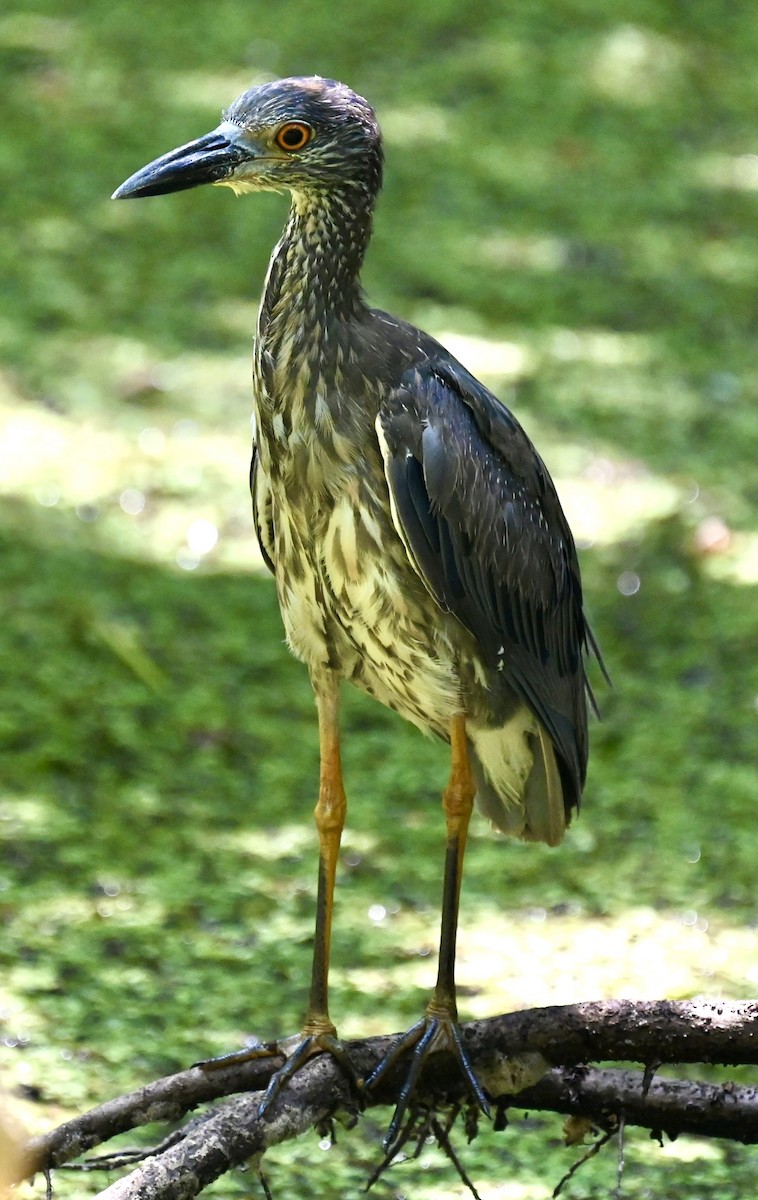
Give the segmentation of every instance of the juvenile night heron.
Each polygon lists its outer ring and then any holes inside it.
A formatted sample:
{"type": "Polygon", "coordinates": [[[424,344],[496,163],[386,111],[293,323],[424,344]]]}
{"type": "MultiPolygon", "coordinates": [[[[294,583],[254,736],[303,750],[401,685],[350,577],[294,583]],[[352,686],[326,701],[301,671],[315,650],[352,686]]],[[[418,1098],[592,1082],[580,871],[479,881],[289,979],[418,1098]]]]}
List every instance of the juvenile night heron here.
{"type": "Polygon", "coordinates": [[[308,667],[319,713],[320,785],[315,813],[320,849],[315,941],[310,998],[301,1041],[270,1089],[272,1095],[310,1054],[326,1049],[345,1061],[328,1008],[328,967],[335,873],[346,808],[340,761],[338,706],[341,682],[346,679],[451,747],[451,774],[443,799],[447,834],[438,979],[425,1013],[368,1081],[369,1088],[404,1051],[416,1048],[389,1137],[392,1143],[426,1053],[441,1048],[452,1050],[481,1108],[488,1105],[463,1048],[457,1022],[454,959],[464,849],[473,800],[498,829],[518,838],[557,845],[581,797],[587,762],[587,655],[597,650],[583,613],[581,584],[574,542],[548,471],[515,417],[431,336],[365,303],[359,279],[382,175],[381,134],[367,101],[340,83],[316,77],[287,79],[252,88],[235,101],[216,130],[151,162],[121,185],[114,198],[153,196],[213,182],[239,191],[288,189],[293,194],[289,219],[271,260],[259,312],[254,357],[255,442],[251,478],[256,529],[264,558],[274,575],[289,646],[308,667]]]}

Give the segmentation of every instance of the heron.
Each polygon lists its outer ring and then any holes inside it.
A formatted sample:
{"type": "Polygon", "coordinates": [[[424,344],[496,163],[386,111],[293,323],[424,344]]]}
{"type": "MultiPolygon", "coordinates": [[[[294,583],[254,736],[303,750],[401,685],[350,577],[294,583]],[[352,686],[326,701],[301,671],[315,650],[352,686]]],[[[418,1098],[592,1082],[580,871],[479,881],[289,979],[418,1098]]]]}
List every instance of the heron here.
{"type": "Polygon", "coordinates": [[[213,131],[154,160],[120,185],[113,198],[151,197],[207,184],[225,185],[237,192],[286,189],[292,195],[288,219],[270,260],[257,319],[253,372],[254,442],[251,475],[254,521],[263,558],[274,577],[289,648],[308,668],[318,715],[320,771],[315,817],[320,850],[310,996],[301,1035],[269,1086],[265,1105],[312,1054],[327,1051],[352,1070],[329,1011],[328,982],[335,876],[347,805],[340,758],[340,687],[346,680],[450,747],[450,776],[442,798],[446,832],[437,981],[423,1013],[364,1083],[369,1090],[400,1060],[410,1061],[386,1143],[392,1146],[427,1057],[442,1050],[453,1052],[473,1103],[487,1114],[489,1101],[463,1045],[456,1002],[455,953],[464,854],[473,802],[497,829],[512,837],[556,846],[580,803],[588,760],[588,706],[594,706],[586,665],[599,651],[585,615],[575,543],[548,470],[514,414],[434,338],[395,316],[368,306],[359,281],[384,168],[380,127],[369,103],[344,84],[321,77],[294,77],[256,85],[236,99],[213,131]]]}

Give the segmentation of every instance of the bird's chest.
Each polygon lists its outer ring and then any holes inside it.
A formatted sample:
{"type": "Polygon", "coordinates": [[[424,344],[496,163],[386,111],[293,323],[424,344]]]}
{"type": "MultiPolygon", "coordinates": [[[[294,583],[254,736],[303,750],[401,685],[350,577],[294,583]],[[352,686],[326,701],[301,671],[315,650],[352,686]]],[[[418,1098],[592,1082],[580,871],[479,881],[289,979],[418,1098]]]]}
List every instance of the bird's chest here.
{"type": "MultiPolygon", "coordinates": [[[[315,682],[323,672],[336,672],[423,728],[443,731],[451,714],[460,708],[460,685],[446,617],[433,600],[411,564],[392,519],[388,488],[374,421],[380,399],[377,390],[365,395],[357,379],[348,380],[338,367],[329,373],[306,367],[285,338],[258,337],[254,375],[261,493],[257,507],[268,509],[279,602],[290,648],[308,667],[315,682]]],[[[349,362],[349,347],[341,359],[349,362]]]]}
{"type": "Polygon", "coordinates": [[[445,620],[412,567],[391,519],[388,494],[378,445],[362,444],[359,464],[347,469],[323,448],[299,442],[291,447],[269,447],[268,460],[272,468],[268,481],[277,591],[289,646],[307,664],[314,680],[327,671],[334,671],[422,727],[442,730],[459,704],[459,683],[445,620]]]}
{"type": "MultiPolygon", "coordinates": [[[[372,629],[379,638],[391,615],[397,618],[405,606],[398,576],[396,533],[384,515],[381,493],[377,495],[377,481],[337,464],[321,442],[300,442],[284,450],[280,446],[269,480],[277,589],[288,641],[295,654],[306,662],[313,673],[330,668],[349,678],[355,675],[361,658],[355,637],[360,629],[372,629]]],[[[378,480],[378,491],[382,491],[383,477],[378,480]]]]}

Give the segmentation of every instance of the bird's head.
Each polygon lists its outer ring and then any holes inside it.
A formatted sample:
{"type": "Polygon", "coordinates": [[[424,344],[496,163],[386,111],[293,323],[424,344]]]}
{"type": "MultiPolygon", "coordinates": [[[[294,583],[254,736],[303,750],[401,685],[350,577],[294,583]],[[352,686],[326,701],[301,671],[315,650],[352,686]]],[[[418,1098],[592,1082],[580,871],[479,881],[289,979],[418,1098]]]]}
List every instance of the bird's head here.
{"type": "Polygon", "coordinates": [[[366,101],[343,84],[318,77],[288,78],[246,90],[223,115],[222,123],[210,133],[160,157],[132,175],[114,192],[114,199],[151,196],[185,189],[208,183],[230,185],[235,191],[284,189],[301,193],[338,191],[355,185],[373,195],[381,185],[381,137],[374,113],[366,101]]]}

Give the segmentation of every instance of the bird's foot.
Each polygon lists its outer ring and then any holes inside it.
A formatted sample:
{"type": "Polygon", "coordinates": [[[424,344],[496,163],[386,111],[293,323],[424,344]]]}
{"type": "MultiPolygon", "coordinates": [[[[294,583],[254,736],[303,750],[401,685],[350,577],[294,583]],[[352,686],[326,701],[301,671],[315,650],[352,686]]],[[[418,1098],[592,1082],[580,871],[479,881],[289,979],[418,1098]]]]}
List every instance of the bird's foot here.
{"type": "Polygon", "coordinates": [[[429,1055],[444,1051],[452,1054],[477,1106],[489,1118],[491,1114],[489,1104],[483,1088],[474,1071],[463,1044],[454,1006],[440,1005],[433,1002],[428,1005],[423,1017],[400,1038],[364,1083],[366,1091],[371,1091],[406,1052],[411,1052],[410,1065],[398,1097],[393,1117],[384,1140],[384,1150],[390,1159],[401,1134],[401,1129],[420,1076],[429,1055]]]}
{"type": "Polygon", "coordinates": [[[286,1062],[271,1078],[258,1111],[258,1116],[263,1117],[282,1089],[307,1060],[318,1053],[328,1053],[334,1058],[351,1085],[354,1092],[360,1101],[363,1089],[363,1081],[359,1076],[344,1044],[336,1035],[336,1029],[332,1025],[329,1029],[312,1031],[307,1028],[303,1033],[280,1043],[281,1052],[286,1053],[286,1062]]]}
{"type": "Polygon", "coordinates": [[[261,1042],[257,1040],[237,1050],[207,1059],[200,1060],[192,1064],[195,1067],[210,1072],[241,1064],[261,1058],[281,1056],[286,1053],[283,1042],[261,1042]]]}
{"type": "Polygon", "coordinates": [[[258,1042],[236,1051],[196,1063],[198,1067],[210,1071],[243,1063],[258,1058],[284,1056],[285,1062],[270,1078],[257,1115],[262,1118],[288,1082],[312,1056],[322,1053],[329,1053],[339,1065],[360,1101],[364,1084],[359,1076],[344,1044],[337,1036],[335,1026],[329,1025],[307,1025],[303,1032],[288,1038],[272,1042],[258,1042]]]}

